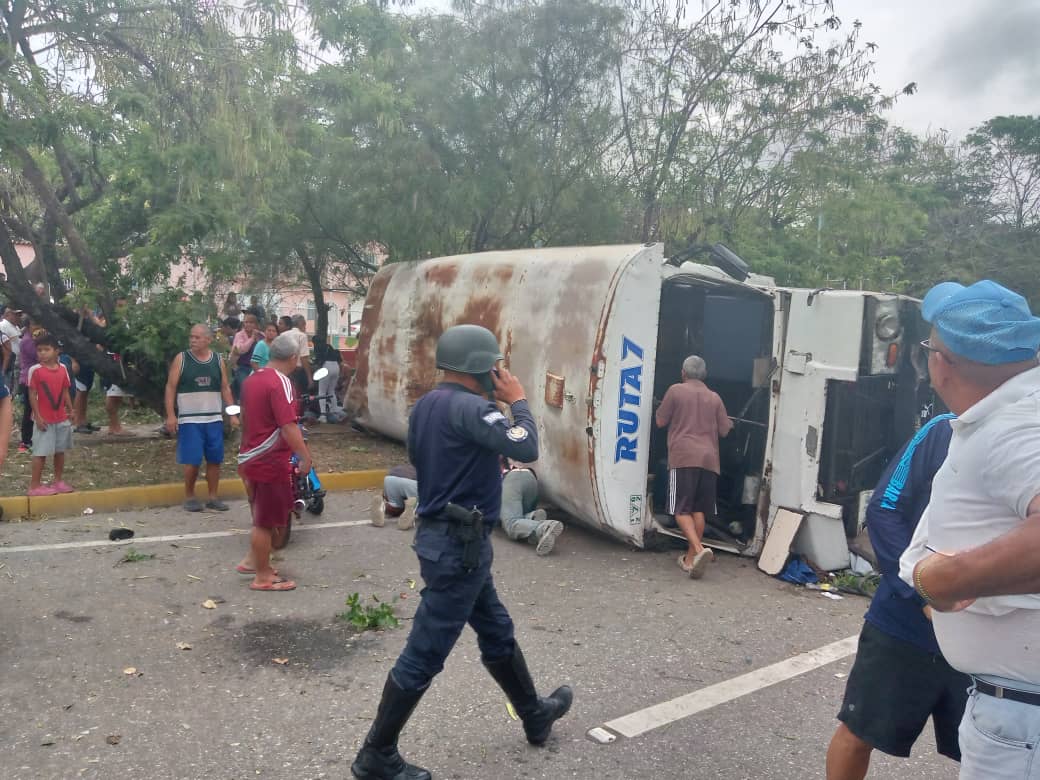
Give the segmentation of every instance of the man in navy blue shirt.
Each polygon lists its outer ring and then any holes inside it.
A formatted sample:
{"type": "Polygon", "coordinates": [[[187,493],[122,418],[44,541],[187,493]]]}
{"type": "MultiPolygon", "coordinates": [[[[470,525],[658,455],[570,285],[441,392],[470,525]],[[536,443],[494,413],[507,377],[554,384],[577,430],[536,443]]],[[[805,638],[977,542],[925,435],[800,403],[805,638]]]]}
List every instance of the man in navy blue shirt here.
{"type": "Polygon", "coordinates": [[[425,585],[406,646],[386,680],[376,718],[351,769],[359,780],[431,780],[430,772],[405,762],[397,748],[399,734],[433,679],[438,674],[467,622],[476,632],[483,664],[510,699],[531,744],[542,745],[548,739],[553,723],[567,712],[572,700],[571,688],[563,685],[547,698],[539,697],[514,633],[513,624],[495,589],[491,572],[493,553],[489,534],[500,516],[501,498],[500,455],[527,463],[538,459],[537,429],[519,381],[497,363],[503,359],[494,334],[476,325],[459,325],[446,330],[437,343],[437,367],[444,370],[444,381],[418,401],[409,420],[408,452],[418,476],[418,525],[414,545],[425,585]],[[482,517],[479,529],[466,528],[456,516],[466,510],[478,510],[482,517]],[[510,407],[512,422],[485,395],[491,393],[510,407]]]}
{"type": "Polygon", "coordinates": [[[945,414],[928,421],[890,463],[873,494],[866,512],[866,525],[881,573],[881,582],[867,612],[858,645],[856,660],[847,682],[843,704],[838,716],[840,722],[827,752],[827,780],[862,780],[866,775],[872,750],[876,749],[893,756],[907,757],[930,716],[933,721],[938,752],[959,761],[958,730],[971,680],[948,665],[940,652],[930,620],[929,608],[916,592],[899,578],[899,558],[908,545],[930,499],[932,479],[946,457],[952,433],[950,422],[954,415],[945,414]]]}

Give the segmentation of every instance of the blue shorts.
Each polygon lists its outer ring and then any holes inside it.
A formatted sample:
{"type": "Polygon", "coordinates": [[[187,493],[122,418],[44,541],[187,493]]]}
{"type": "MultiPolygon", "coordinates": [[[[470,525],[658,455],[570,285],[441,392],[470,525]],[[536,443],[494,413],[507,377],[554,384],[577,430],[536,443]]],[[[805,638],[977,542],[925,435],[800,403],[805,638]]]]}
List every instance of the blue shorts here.
{"type": "Polygon", "coordinates": [[[75,377],[76,390],[82,392],[89,392],[93,385],[95,378],[95,373],[93,368],[81,365],[80,373],[75,377]]]}
{"type": "Polygon", "coordinates": [[[177,431],[177,463],[181,465],[200,466],[204,457],[208,464],[222,464],[224,457],[224,425],[221,420],[207,423],[193,423],[179,424],[177,431]]]}

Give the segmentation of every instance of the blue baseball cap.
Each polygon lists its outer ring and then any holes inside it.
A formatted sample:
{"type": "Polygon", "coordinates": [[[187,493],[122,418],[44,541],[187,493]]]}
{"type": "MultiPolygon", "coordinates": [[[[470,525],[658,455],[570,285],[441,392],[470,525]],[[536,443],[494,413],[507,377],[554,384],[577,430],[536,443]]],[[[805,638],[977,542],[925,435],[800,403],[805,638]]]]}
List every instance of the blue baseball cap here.
{"type": "Polygon", "coordinates": [[[1024,297],[990,280],[983,280],[967,287],[955,282],[939,283],[927,293],[922,304],[922,316],[933,327],[944,344],[956,355],[978,363],[996,365],[1027,361],[1036,358],[1040,345],[1040,318],[1034,317],[1024,297]]]}

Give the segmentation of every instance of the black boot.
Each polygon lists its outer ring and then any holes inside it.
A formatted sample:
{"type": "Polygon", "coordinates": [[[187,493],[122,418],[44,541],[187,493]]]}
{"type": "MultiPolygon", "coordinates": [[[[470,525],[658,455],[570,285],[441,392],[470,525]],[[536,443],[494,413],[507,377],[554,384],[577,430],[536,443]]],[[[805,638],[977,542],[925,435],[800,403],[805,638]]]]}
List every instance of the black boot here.
{"type": "Polygon", "coordinates": [[[506,694],[522,721],[527,739],[533,745],[542,746],[549,737],[553,723],[566,714],[572,704],[573,694],[571,688],[565,685],[558,688],[547,698],[539,697],[522,653],[517,644],[512,657],[490,662],[485,660],[484,665],[506,694]]]}
{"type": "Polygon", "coordinates": [[[397,743],[400,733],[426,690],[414,691],[405,691],[398,686],[391,671],[387,678],[375,720],[370,729],[363,746],[351,767],[352,774],[360,780],[433,780],[428,770],[406,763],[398,751],[397,743]]]}

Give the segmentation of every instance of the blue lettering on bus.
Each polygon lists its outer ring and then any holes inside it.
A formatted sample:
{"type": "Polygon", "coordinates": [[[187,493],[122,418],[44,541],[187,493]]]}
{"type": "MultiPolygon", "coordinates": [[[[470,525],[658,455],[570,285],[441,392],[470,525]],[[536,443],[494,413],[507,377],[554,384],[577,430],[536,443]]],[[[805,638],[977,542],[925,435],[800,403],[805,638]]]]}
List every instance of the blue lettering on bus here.
{"type": "Polygon", "coordinates": [[[639,409],[641,398],[643,348],[625,336],[623,340],[621,358],[623,363],[633,358],[638,362],[633,365],[622,365],[619,378],[619,404],[615,458],[615,463],[625,460],[636,461],[638,456],[639,409]]]}

